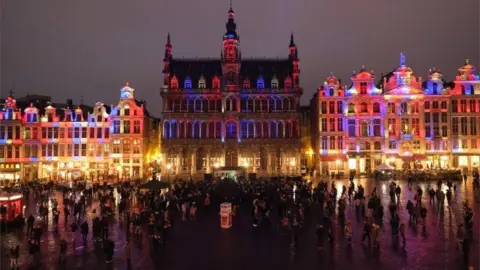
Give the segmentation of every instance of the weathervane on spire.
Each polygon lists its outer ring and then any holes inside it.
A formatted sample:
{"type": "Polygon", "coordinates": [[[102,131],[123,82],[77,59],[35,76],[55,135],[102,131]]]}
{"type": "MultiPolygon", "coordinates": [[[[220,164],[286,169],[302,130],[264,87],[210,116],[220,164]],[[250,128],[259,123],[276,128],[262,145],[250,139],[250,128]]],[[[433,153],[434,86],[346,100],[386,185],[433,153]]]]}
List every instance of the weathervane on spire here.
{"type": "Polygon", "coordinates": [[[404,53],[402,52],[401,51],[400,58],[400,66],[406,66],[406,57],[404,53]]]}

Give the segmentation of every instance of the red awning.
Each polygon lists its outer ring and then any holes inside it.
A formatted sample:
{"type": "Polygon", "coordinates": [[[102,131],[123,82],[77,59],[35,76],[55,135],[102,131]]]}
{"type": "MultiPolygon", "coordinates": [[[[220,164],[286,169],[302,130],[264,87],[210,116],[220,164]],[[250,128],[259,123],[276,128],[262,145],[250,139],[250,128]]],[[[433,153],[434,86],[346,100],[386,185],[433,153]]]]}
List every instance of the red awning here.
{"type": "Polygon", "coordinates": [[[424,154],[414,154],[414,159],[417,160],[428,160],[428,156],[424,154]]]}
{"type": "Polygon", "coordinates": [[[341,161],[348,161],[348,158],[344,155],[324,155],[326,156],[321,156],[321,161],[328,162],[334,162],[338,160],[341,161]]]}

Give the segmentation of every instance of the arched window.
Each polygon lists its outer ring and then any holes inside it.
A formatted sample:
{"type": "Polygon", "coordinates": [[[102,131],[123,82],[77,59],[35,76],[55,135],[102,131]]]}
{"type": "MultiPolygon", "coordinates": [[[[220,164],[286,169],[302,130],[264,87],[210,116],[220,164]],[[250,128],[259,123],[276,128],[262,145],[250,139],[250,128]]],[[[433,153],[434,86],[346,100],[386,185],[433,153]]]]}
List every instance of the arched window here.
{"type": "Polygon", "coordinates": [[[186,138],[192,138],[193,125],[192,122],[187,122],[186,129],[186,138]]]}
{"type": "Polygon", "coordinates": [[[204,170],[206,166],[206,158],[205,149],[203,148],[198,148],[196,152],[196,170],[199,171],[204,170]]]}
{"type": "Polygon", "coordinates": [[[269,112],[273,112],[276,111],[275,104],[276,104],[275,99],[273,96],[272,98],[270,98],[268,99],[269,103],[269,112]]]}
{"type": "Polygon", "coordinates": [[[434,95],[438,94],[438,84],[437,83],[433,83],[432,86],[432,92],[434,95]]]}
{"type": "Polygon", "coordinates": [[[268,110],[268,100],[264,98],[262,98],[261,101],[261,112],[267,112],[268,110]]]}
{"type": "Polygon", "coordinates": [[[188,104],[187,102],[188,112],[193,112],[195,111],[194,107],[195,109],[195,99],[192,98],[187,100],[188,104]]]}
{"type": "Polygon", "coordinates": [[[368,107],[367,103],[363,102],[362,101],[360,108],[361,106],[361,112],[363,113],[367,113],[368,111],[368,107]]]}
{"type": "Polygon", "coordinates": [[[265,87],[264,81],[263,77],[260,76],[257,80],[257,89],[264,89],[265,87]]]}
{"type": "Polygon", "coordinates": [[[247,130],[247,136],[245,137],[250,138],[254,138],[254,123],[253,121],[249,121],[248,123],[247,130]]]}
{"type": "Polygon", "coordinates": [[[271,81],[271,88],[276,89],[280,88],[279,87],[279,82],[277,78],[275,76],[271,81]]]}
{"type": "Polygon", "coordinates": [[[376,113],[380,113],[380,107],[379,103],[375,102],[373,105],[373,112],[376,113]]]}
{"type": "Polygon", "coordinates": [[[275,121],[271,121],[270,124],[270,138],[276,138],[278,137],[277,128],[277,123],[275,121]]]}
{"type": "Polygon", "coordinates": [[[228,111],[232,111],[232,106],[230,97],[226,97],[225,100],[225,110],[228,111]]]}
{"type": "Polygon", "coordinates": [[[294,97],[291,97],[290,99],[289,97],[290,105],[289,109],[292,111],[296,111],[297,110],[296,105],[296,101],[294,97]]]}
{"type": "Polygon", "coordinates": [[[293,138],[298,138],[299,136],[299,123],[300,122],[296,121],[294,122],[293,123],[293,130],[292,134],[293,138]]]}
{"type": "Polygon", "coordinates": [[[277,111],[283,111],[283,99],[280,97],[279,96],[276,100],[276,105],[275,107],[277,111]]]}
{"type": "Polygon", "coordinates": [[[364,95],[367,94],[367,83],[365,82],[361,82],[360,85],[360,94],[364,95]]]}
{"type": "Polygon", "coordinates": [[[246,111],[248,112],[252,112],[253,110],[253,100],[252,98],[248,98],[246,101],[246,111]]]}
{"type": "Polygon", "coordinates": [[[177,123],[176,121],[172,121],[170,125],[170,136],[173,140],[174,139],[178,138],[178,134],[177,123]]]}
{"type": "Polygon", "coordinates": [[[177,137],[181,138],[185,138],[185,121],[184,123],[183,121],[179,123],[179,136],[177,137]]]}
{"type": "Polygon", "coordinates": [[[236,138],[237,136],[237,124],[233,121],[228,121],[226,124],[226,138],[236,138]]]}
{"type": "Polygon", "coordinates": [[[367,121],[362,121],[361,124],[361,129],[360,127],[361,134],[360,136],[364,137],[368,137],[369,135],[369,126],[367,121]]]}
{"type": "Polygon", "coordinates": [[[278,124],[278,137],[280,138],[284,138],[285,131],[283,130],[285,130],[285,126],[283,122],[284,121],[279,121],[278,124]]]}
{"type": "Polygon", "coordinates": [[[208,107],[208,103],[209,105],[208,99],[204,98],[202,98],[202,112],[208,112],[209,108],[208,107]]]}
{"type": "Polygon", "coordinates": [[[231,98],[231,111],[237,111],[237,102],[235,98],[231,98]]]}
{"type": "Polygon", "coordinates": [[[201,122],[200,129],[200,138],[207,138],[207,123],[205,122],[201,122]]]}
{"type": "Polygon", "coordinates": [[[349,103],[348,106],[348,113],[355,113],[355,104],[353,103],[349,103]]]}
{"type": "Polygon", "coordinates": [[[169,121],[165,121],[164,124],[164,133],[163,131],[164,137],[163,135],[164,139],[166,139],[170,138],[170,123],[169,121]]]}
{"type": "Polygon", "coordinates": [[[255,121],[255,135],[254,133],[255,138],[262,138],[262,122],[257,121],[256,123],[255,121]]]}
{"type": "Polygon", "coordinates": [[[212,121],[211,120],[208,124],[208,138],[210,138],[210,139],[215,137],[215,123],[212,121]]]}
{"type": "Polygon", "coordinates": [[[200,129],[201,125],[199,121],[195,121],[197,122],[194,122],[193,127],[193,138],[196,139],[200,138],[200,129]]]}
{"type": "Polygon", "coordinates": [[[268,122],[264,121],[266,122],[262,122],[262,138],[268,138],[269,136],[269,127],[268,122]]]}
{"type": "Polygon", "coordinates": [[[221,138],[222,136],[222,122],[218,121],[217,123],[216,121],[215,133],[215,137],[217,138],[221,138]]]}
{"type": "Polygon", "coordinates": [[[334,88],[329,88],[329,96],[332,97],[334,96],[334,88]]]}
{"type": "Polygon", "coordinates": [[[256,112],[260,112],[261,110],[261,100],[259,98],[255,98],[257,99],[254,99],[254,111],[256,112]]]}
{"type": "Polygon", "coordinates": [[[370,142],[366,142],[365,144],[365,148],[368,152],[369,151],[371,150],[371,146],[370,142]]]}
{"type": "Polygon", "coordinates": [[[173,76],[170,82],[170,88],[174,89],[178,89],[178,81],[176,77],[177,76],[173,76]]]}
{"type": "Polygon", "coordinates": [[[184,81],[184,88],[187,89],[191,89],[192,87],[192,82],[190,78],[190,77],[187,76],[184,81]]]}
{"type": "Polygon", "coordinates": [[[381,150],[381,143],[377,141],[375,142],[374,143],[374,150],[381,150]]]}
{"type": "Polygon", "coordinates": [[[201,105],[202,107],[202,104],[201,99],[197,98],[194,102],[195,102],[195,107],[194,111],[197,112],[201,112],[202,110],[201,105]]]}
{"type": "Polygon", "coordinates": [[[285,138],[291,138],[292,136],[291,132],[292,128],[292,123],[291,121],[287,121],[285,125],[285,138]]]}
{"type": "Polygon", "coordinates": [[[199,80],[198,84],[198,88],[202,89],[206,88],[206,82],[204,77],[202,76],[199,80]]]}

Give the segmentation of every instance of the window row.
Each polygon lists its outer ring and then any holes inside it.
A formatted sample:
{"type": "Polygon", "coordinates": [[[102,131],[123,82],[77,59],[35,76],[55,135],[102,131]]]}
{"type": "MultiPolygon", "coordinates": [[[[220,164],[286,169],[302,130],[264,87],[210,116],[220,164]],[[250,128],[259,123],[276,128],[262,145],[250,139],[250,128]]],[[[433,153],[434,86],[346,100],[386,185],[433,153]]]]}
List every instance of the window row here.
{"type": "Polygon", "coordinates": [[[295,121],[241,121],[240,130],[236,121],[228,121],[224,124],[220,121],[203,122],[199,121],[188,122],[171,120],[166,120],[163,125],[163,138],[166,139],[189,138],[203,138],[218,139],[223,138],[223,130],[225,130],[225,138],[230,139],[239,137],[243,138],[298,138],[300,134],[299,122],[295,121]]]}
{"type": "Polygon", "coordinates": [[[452,135],[461,135],[465,136],[470,135],[476,136],[478,134],[477,130],[478,122],[480,118],[474,117],[453,117],[452,120],[452,135]]]}
{"type": "Polygon", "coordinates": [[[132,125],[132,121],[130,120],[113,120],[112,123],[111,129],[111,133],[116,134],[129,134],[127,133],[140,134],[141,132],[141,121],[139,120],[134,120],[133,123],[133,127],[132,125]]]}
{"type": "Polygon", "coordinates": [[[451,101],[452,111],[454,113],[476,112],[480,112],[480,99],[477,103],[477,101],[473,99],[468,100],[468,101],[468,104],[467,102],[467,100],[461,99],[463,100],[453,100],[451,101]],[[468,112],[467,110],[467,103],[468,107],[468,112]]]}
{"type": "Polygon", "coordinates": [[[0,159],[7,158],[27,158],[50,157],[60,157],[83,156],[90,156],[105,157],[109,155],[109,144],[88,144],[88,149],[86,144],[44,144],[40,145],[32,144],[26,144],[22,146],[8,145],[0,145],[0,159]],[[23,146],[23,152],[21,150],[23,146]]]}
{"type": "Polygon", "coordinates": [[[141,140],[139,139],[132,139],[134,140],[128,139],[115,139],[113,140],[112,141],[112,153],[117,154],[121,154],[119,153],[126,154],[132,154],[130,153],[136,154],[140,154],[141,152],[142,145],[141,144],[141,140]]]}

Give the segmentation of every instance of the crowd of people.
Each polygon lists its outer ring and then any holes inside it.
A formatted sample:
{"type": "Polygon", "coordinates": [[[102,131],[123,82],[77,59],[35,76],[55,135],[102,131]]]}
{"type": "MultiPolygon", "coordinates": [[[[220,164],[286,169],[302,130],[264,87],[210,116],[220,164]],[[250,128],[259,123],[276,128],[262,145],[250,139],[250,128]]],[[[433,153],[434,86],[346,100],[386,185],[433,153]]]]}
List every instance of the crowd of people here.
{"type": "MultiPolygon", "coordinates": [[[[384,207],[375,187],[368,195],[361,184],[356,185],[354,179],[350,179],[348,188],[344,185],[338,191],[335,181],[320,181],[317,185],[294,177],[272,179],[268,181],[233,181],[216,179],[212,181],[178,181],[167,189],[159,190],[143,190],[127,182],[117,185],[97,184],[88,187],[83,183],[77,183],[70,187],[58,186],[52,183],[44,184],[27,184],[20,186],[26,200],[34,200],[37,206],[36,213],[30,213],[25,221],[21,216],[17,222],[18,233],[23,232],[25,222],[30,267],[37,264],[37,254],[41,254],[40,243],[49,218],[53,219],[53,230],[59,234],[59,263],[65,264],[68,245],[86,247],[90,236],[94,245],[102,246],[106,264],[112,263],[116,243],[110,237],[109,229],[112,222],[120,222],[124,229],[126,239],[123,245],[123,256],[129,266],[131,255],[131,242],[140,237],[145,232],[154,249],[166,249],[169,232],[175,222],[188,220],[195,221],[198,213],[206,212],[210,206],[226,201],[232,203],[233,215],[244,214],[251,208],[252,228],[261,226],[281,228],[291,233],[291,246],[293,250],[298,246],[299,232],[304,227],[306,217],[314,208],[323,219],[316,226],[317,247],[321,251],[339,241],[344,241],[350,246],[355,239],[374,249],[379,249],[381,228],[385,222],[390,225],[392,243],[405,247],[407,243],[406,229],[410,226],[420,226],[425,232],[428,213],[425,202],[430,203],[432,209],[442,216],[445,207],[450,207],[452,203],[460,201],[454,198],[456,186],[450,180],[445,183],[438,181],[435,186],[431,186],[424,192],[418,185],[413,200],[408,200],[405,206],[400,203],[402,189],[393,181],[388,184],[388,193],[391,200],[388,204],[389,216],[385,218],[384,207]],[[356,224],[363,224],[363,234],[357,238],[353,233],[352,222],[346,212],[349,206],[354,209],[356,224]],[[65,228],[59,231],[59,217],[62,209],[65,228]],[[409,219],[401,220],[399,211],[408,211],[409,219]],[[57,196],[61,192],[62,204],[57,201],[57,196]]],[[[457,239],[461,254],[467,261],[471,242],[474,214],[467,200],[463,204],[464,219],[457,229],[457,239]]],[[[21,244],[11,244],[11,269],[18,269],[21,244]]],[[[474,181],[474,188],[479,189],[478,176],[474,181]]]]}

